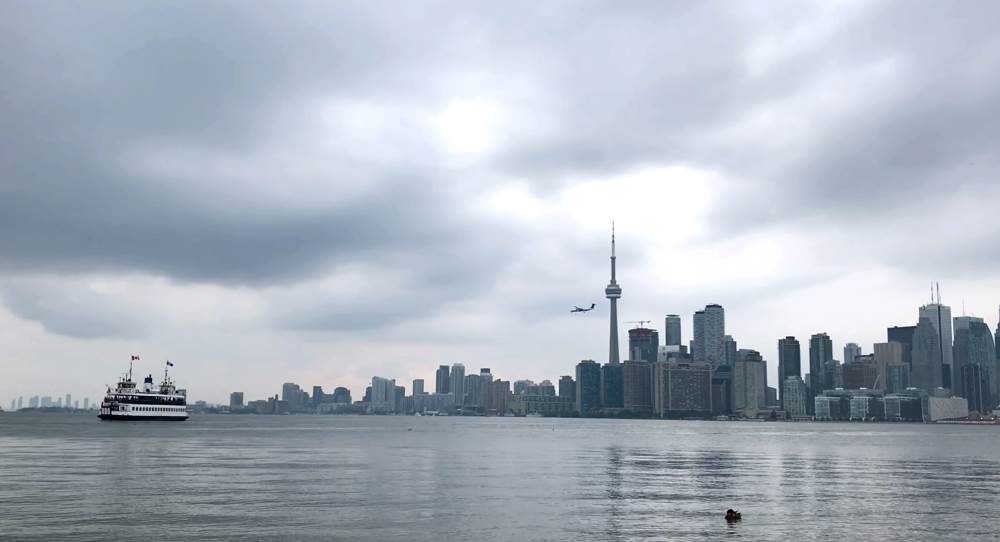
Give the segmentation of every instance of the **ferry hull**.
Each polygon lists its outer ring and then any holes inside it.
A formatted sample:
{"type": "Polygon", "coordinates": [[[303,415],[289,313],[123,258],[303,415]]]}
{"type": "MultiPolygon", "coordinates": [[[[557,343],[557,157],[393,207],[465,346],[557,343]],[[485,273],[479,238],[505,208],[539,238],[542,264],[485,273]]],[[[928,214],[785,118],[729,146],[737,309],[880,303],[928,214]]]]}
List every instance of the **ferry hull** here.
{"type": "Polygon", "coordinates": [[[185,421],[189,418],[187,415],[181,416],[169,416],[147,415],[128,415],[106,414],[101,414],[98,416],[101,420],[108,421],[185,421]]]}

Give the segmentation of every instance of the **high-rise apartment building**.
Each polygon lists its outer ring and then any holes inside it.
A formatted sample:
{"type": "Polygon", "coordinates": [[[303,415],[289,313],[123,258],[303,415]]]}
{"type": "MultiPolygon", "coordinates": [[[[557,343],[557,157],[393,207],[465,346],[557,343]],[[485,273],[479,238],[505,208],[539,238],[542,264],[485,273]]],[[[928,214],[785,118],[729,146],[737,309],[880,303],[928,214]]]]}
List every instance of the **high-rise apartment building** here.
{"type": "Polygon", "coordinates": [[[722,363],[731,367],[735,365],[739,358],[738,355],[738,346],[736,341],[731,335],[725,335],[723,339],[723,344],[724,358],[722,363]]]}
{"type": "Polygon", "coordinates": [[[810,341],[809,359],[810,365],[810,373],[814,389],[813,392],[818,395],[822,390],[835,388],[834,383],[830,377],[829,372],[829,363],[833,361],[833,352],[832,341],[826,333],[818,333],[811,336],[810,341]]]}
{"type": "Polygon", "coordinates": [[[575,402],[576,398],[576,383],[573,377],[568,375],[565,375],[560,377],[558,385],[558,395],[559,397],[568,399],[575,402]]]}
{"type": "Polygon", "coordinates": [[[779,357],[777,390],[779,394],[779,404],[784,407],[783,395],[784,385],[784,381],[789,377],[797,377],[801,378],[801,347],[799,341],[793,336],[788,336],[778,341],[778,353],[779,357]]]}
{"type": "MultiPolygon", "coordinates": [[[[230,409],[238,409],[244,406],[244,392],[232,392],[230,395],[230,401],[229,403],[230,409]]],[[[85,409],[87,403],[85,399],[85,409]]]]}
{"type": "Polygon", "coordinates": [[[766,363],[758,351],[747,349],[740,349],[738,353],[738,358],[733,366],[732,375],[733,413],[743,411],[748,413],[763,409],[766,405],[766,363]]]}
{"type": "Polygon", "coordinates": [[[659,362],[654,365],[654,411],[657,416],[664,417],[709,416],[713,410],[712,399],[712,379],[713,369],[709,363],[683,363],[659,362]]]}
{"type": "Polygon", "coordinates": [[[435,387],[435,392],[438,394],[445,394],[451,392],[450,385],[450,368],[446,365],[440,365],[436,372],[435,387]]]}
{"type": "Polygon", "coordinates": [[[380,377],[373,377],[371,385],[371,395],[368,409],[370,413],[383,414],[395,412],[396,406],[396,387],[394,379],[388,379],[380,377]]]}
{"type": "Polygon", "coordinates": [[[425,394],[424,387],[425,382],[424,379],[414,379],[412,382],[412,392],[413,396],[425,394]]]}
{"type": "Polygon", "coordinates": [[[454,397],[455,404],[458,408],[465,404],[465,368],[463,364],[459,363],[454,363],[451,367],[449,382],[450,381],[451,392],[454,397]]]}

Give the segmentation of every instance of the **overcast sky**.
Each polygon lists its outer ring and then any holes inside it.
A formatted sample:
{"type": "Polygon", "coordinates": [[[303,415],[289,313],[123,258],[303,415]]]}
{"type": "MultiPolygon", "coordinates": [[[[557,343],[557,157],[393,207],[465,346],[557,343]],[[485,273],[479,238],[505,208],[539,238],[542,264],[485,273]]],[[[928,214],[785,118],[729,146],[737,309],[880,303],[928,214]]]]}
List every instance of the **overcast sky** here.
{"type": "Polygon", "coordinates": [[[774,386],[778,337],[828,331],[838,354],[849,340],[870,351],[889,325],[913,324],[934,280],[941,281],[944,302],[995,325],[1000,294],[1000,178],[1000,3],[994,2],[367,2],[3,2],[0,19],[0,399],[65,393],[98,399],[135,353],[143,357],[137,372],[159,372],[167,358],[192,398],[223,402],[236,389],[253,398],[278,393],[282,382],[350,387],[358,398],[372,375],[429,381],[439,363],[491,368],[501,379],[558,379],[583,358],[607,361],[609,224],[617,224],[621,322],[650,319],[661,331],[665,313],[682,314],[685,340],[690,338],[692,312],[710,302],[726,307],[726,332],[765,355],[774,386]],[[568,308],[593,302],[596,311],[570,316],[568,308]]]}

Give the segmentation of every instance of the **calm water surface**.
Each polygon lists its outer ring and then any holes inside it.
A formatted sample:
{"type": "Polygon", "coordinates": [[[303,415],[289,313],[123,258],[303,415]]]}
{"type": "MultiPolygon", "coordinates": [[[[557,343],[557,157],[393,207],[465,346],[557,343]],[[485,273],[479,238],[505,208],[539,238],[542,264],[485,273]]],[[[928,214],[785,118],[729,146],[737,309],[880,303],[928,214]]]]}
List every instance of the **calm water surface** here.
{"type": "Polygon", "coordinates": [[[317,416],[194,416],[187,422],[100,422],[90,414],[0,414],[0,540],[100,540],[490,540],[844,540],[995,540],[1000,536],[1000,428],[960,426],[583,420],[492,418],[317,416]],[[743,523],[729,527],[722,517],[728,506],[743,511],[743,523]]]}

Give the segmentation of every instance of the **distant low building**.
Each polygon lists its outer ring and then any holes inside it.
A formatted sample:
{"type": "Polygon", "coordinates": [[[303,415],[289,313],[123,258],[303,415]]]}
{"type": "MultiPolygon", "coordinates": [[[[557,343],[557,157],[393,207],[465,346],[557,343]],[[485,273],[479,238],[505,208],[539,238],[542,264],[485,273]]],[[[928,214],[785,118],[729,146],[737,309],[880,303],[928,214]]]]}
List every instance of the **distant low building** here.
{"type": "Polygon", "coordinates": [[[574,402],[566,398],[550,395],[533,395],[524,394],[520,395],[512,395],[510,403],[512,412],[516,415],[539,414],[550,416],[570,416],[574,414],[575,410],[574,402]]]}

